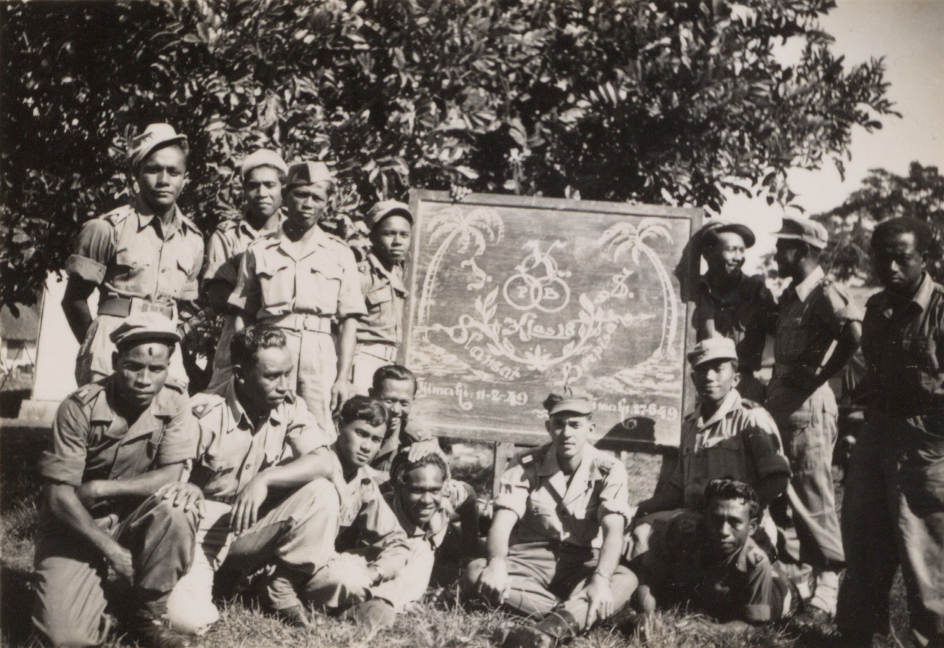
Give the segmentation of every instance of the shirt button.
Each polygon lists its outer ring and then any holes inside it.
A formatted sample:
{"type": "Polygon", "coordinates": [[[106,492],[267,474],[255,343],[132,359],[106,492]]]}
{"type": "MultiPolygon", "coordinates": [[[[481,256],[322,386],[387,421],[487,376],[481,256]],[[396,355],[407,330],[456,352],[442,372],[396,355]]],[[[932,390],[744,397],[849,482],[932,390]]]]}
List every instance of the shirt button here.
{"type": "Polygon", "coordinates": [[[251,468],[251,464],[247,463],[244,467],[245,470],[250,470],[251,468]]]}

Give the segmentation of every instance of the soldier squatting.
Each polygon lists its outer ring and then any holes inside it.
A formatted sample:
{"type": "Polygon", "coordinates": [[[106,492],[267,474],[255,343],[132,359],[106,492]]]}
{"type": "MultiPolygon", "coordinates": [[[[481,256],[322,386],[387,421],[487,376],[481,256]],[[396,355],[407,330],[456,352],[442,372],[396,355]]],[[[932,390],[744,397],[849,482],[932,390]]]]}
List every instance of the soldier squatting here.
{"type": "Polygon", "coordinates": [[[318,227],[336,193],[335,179],[324,162],[285,163],[275,151],[258,150],[240,163],[246,210],[207,239],[176,207],[187,171],[188,139],[166,124],[152,124],[135,139],[127,157],[139,191],[133,203],[86,222],[67,265],[69,280],[62,306],[81,347],[75,370],[80,387],[61,404],[40,467],[44,480],[33,625],[41,639],[58,647],[102,644],[115,621],[105,606],[122,590],[120,626],[145,646],[197,646],[200,634],[220,618],[211,593],[252,587],[264,608],[290,625],[311,626],[315,614],[338,614],[362,624],[384,626],[434,584],[458,583],[466,603],[497,606],[527,618],[502,636],[503,646],[555,646],[632,606],[643,613],[684,602],[724,624],[763,624],[797,614],[837,625],[845,646],[865,646],[888,629],[888,595],[896,565],[902,568],[912,629],[918,645],[944,647],[944,290],[925,271],[940,252],[925,223],[896,217],[877,226],[870,247],[883,288],[861,311],[818,265],[828,234],[818,223],[785,217],[775,254],[780,274],[793,280],[777,305],[760,278],[743,275],[744,250],[756,242],[748,227],[711,223],[698,232],[695,248],[709,268],[698,286],[695,320],[698,342],[689,356],[698,403],[683,421],[679,461],[652,498],[630,503],[624,463],[590,445],[594,397],[574,386],[554,387],[543,403],[549,443],[519,456],[501,477],[489,531],[482,539],[474,490],[453,478],[438,440],[410,417],[419,382],[408,368],[394,364],[403,336],[404,270],[414,219],[406,204],[382,200],[366,214],[372,249],[359,261],[345,242],[318,227]],[[207,390],[188,397],[178,328],[198,298],[226,319],[207,390]],[[836,401],[827,383],[862,345],[867,373],[860,394],[868,413],[859,438],[838,438],[836,401]],[[836,443],[851,454],[842,519],[837,513],[830,467],[836,443]],[[773,379],[765,386],[757,377],[766,335],[775,336],[773,379]],[[94,318],[86,300],[97,287],[100,305],[94,318]]]}

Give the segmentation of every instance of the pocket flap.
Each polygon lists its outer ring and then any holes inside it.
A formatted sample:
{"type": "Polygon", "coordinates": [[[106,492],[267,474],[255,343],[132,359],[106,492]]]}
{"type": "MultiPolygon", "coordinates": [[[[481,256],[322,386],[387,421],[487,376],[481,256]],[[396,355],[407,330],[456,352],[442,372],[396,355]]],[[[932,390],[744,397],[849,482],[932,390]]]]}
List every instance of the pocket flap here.
{"type": "Polygon", "coordinates": [[[391,301],[392,297],[392,290],[389,285],[385,285],[372,290],[366,295],[367,304],[372,306],[391,301]]]}

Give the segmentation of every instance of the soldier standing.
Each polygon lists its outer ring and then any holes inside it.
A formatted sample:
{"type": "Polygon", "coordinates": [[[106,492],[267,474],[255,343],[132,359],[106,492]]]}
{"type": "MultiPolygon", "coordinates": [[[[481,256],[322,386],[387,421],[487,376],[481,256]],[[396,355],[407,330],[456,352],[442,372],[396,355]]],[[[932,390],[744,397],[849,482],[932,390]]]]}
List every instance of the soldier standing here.
{"type": "Polygon", "coordinates": [[[789,522],[783,497],[773,508],[775,520],[785,526],[788,539],[786,556],[812,568],[812,593],[808,614],[819,621],[834,615],[838,588],[838,573],[844,561],[831,467],[834,446],[837,439],[837,407],[835,397],[827,381],[841,370],[857,350],[861,333],[861,312],[841,287],[827,279],[819,261],[820,252],[827,246],[828,233],[821,224],[805,219],[784,218],[782,228],[777,234],[776,259],[780,276],[793,279],[781,298],[775,346],[775,364],[766,406],[777,423],[793,475],[787,490],[792,526],[789,522]]]}
{"type": "MultiPolygon", "coordinates": [[[[196,299],[198,274],[203,261],[204,245],[202,235],[193,223],[183,216],[176,204],[186,178],[187,137],[177,134],[169,124],[150,124],[132,143],[128,158],[139,191],[134,202],[85,223],[79,236],[75,251],[66,264],[69,277],[62,305],[67,320],[80,345],[75,372],[76,382],[81,386],[111,374],[114,348],[109,336],[129,315],[149,311],[158,312],[177,323],[179,302],[196,299]],[[92,319],[87,300],[97,286],[100,293],[97,318],[92,319]]],[[[169,383],[185,389],[188,382],[181,355],[173,355],[169,383]]]]}
{"type": "MultiPolygon", "coordinates": [[[[252,242],[261,236],[276,230],[281,224],[282,189],[289,168],[278,154],[271,150],[261,149],[244,158],[240,170],[246,203],[243,217],[239,220],[229,219],[223,221],[209,239],[202,287],[210,308],[219,313],[225,312],[229,309],[227,301],[236,285],[237,275],[242,255],[252,242]]],[[[226,382],[233,374],[229,348],[234,331],[236,314],[228,313],[222,329],[213,362],[213,374],[207,389],[212,390],[226,382]]]]}
{"type": "Polygon", "coordinates": [[[934,282],[925,269],[941,252],[927,223],[910,218],[894,218],[877,225],[870,242],[876,275],[886,288],[868,300],[863,327],[862,347],[866,365],[867,408],[865,424],[852,450],[843,504],[842,531],[848,569],[839,594],[837,621],[846,646],[872,646],[872,633],[888,631],[889,594],[896,569],[900,563],[904,577],[911,628],[918,646],[944,647],[944,417],[944,287],[934,282]]]}
{"type": "Polygon", "coordinates": [[[253,242],[243,256],[237,278],[237,284],[228,302],[242,312],[235,320],[235,330],[255,321],[273,324],[285,330],[294,361],[292,384],[323,430],[334,431],[331,415],[351,394],[352,388],[349,380],[357,335],[357,321],[366,311],[359,284],[360,278],[353,253],[342,240],[323,231],[318,225],[335,191],[333,178],[324,162],[302,162],[290,166],[285,191],[286,220],[278,230],[253,242]],[[334,318],[340,322],[340,335],[337,343],[331,333],[334,318]]]}
{"type": "Polygon", "coordinates": [[[368,213],[366,221],[371,231],[372,250],[358,267],[361,273],[361,287],[366,300],[367,314],[359,324],[354,362],[353,382],[356,392],[366,395],[372,384],[374,373],[381,367],[395,362],[402,340],[402,324],[404,301],[409,294],[404,285],[404,262],[409,249],[414,218],[407,205],[399,201],[388,200],[377,203],[368,213]]]}
{"type": "Polygon", "coordinates": [[[741,378],[737,390],[746,398],[759,403],[764,401],[764,387],[754,374],[760,369],[768,330],[772,329],[777,316],[777,307],[762,275],[747,276],[742,272],[745,250],[754,246],[755,236],[749,228],[740,224],[724,224],[715,222],[705,225],[700,231],[699,249],[709,268],[699,281],[694,322],[698,342],[717,335],[735,341],[741,378]]]}

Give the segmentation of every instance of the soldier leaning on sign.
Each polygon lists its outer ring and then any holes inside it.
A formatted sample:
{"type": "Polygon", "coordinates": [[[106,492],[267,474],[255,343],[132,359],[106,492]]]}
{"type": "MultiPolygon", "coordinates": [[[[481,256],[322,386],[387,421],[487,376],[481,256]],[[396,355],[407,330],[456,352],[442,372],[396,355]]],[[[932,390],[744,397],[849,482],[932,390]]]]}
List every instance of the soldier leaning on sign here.
{"type": "Polygon", "coordinates": [[[699,282],[694,320],[698,342],[710,337],[720,336],[732,339],[736,345],[741,379],[736,389],[745,397],[756,402],[764,401],[764,387],[754,374],[760,370],[768,330],[776,323],[777,307],[762,275],[748,276],[742,272],[745,249],[752,247],[756,241],[753,232],[744,225],[713,222],[706,225],[697,233],[699,251],[706,261],[708,269],[699,282]]]}
{"type": "Polygon", "coordinates": [[[632,560],[629,565],[640,581],[641,607],[649,614],[658,605],[664,608],[686,603],[722,622],[732,626],[759,625],[785,618],[796,610],[799,597],[789,581],[776,572],[767,554],[751,539],[758,527],[763,509],[754,490],[745,482],[729,479],[714,479],[704,489],[704,503],[699,511],[687,511],[661,523],[652,536],[649,549],[632,560]]]}
{"type": "Polygon", "coordinates": [[[368,393],[376,370],[395,361],[402,341],[402,325],[404,302],[409,293],[404,286],[404,262],[409,249],[414,218],[407,205],[398,201],[388,200],[377,203],[368,213],[365,221],[369,228],[372,247],[365,260],[358,265],[361,276],[361,288],[365,298],[367,313],[359,322],[353,373],[354,390],[362,394],[368,393]]]}
{"type": "Polygon", "coordinates": [[[487,544],[487,558],[473,561],[466,572],[465,585],[491,604],[502,604],[519,614],[538,619],[537,623],[511,629],[504,642],[504,647],[548,647],[588,629],[623,608],[637,585],[636,577],[624,566],[619,564],[628,512],[627,474],[622,463],[586,443],[594,425],[590,420],[593,404],[589,394],[567,387],[549,395],[544,404],[550,419],[545,423],[553,443],[521,455],[502,476],[487,544]],[[602,546],[596,550],[591,544],[602,528],[602,546]]]}
{"type": "Polygon", "coordinates": [[[875,272],[885,289],[869,298],[863,323],[862,346],[866,366],[865,389],[868,405],[864,426],[854,444],[846,480],[843,503],[842,530],[847,569],[839,594],[837,621],[845,647],[871,646],[874,632],[888,632],[889,594],[898,564],[902,568],[912,631],[918,646],[944,647],[944,287],[933,281],[926,267],[940,256],[940,249],[928,224],[911,218],[894,218],[877,225],[871,243],[875,272]]]}
{"type": "MultiPolygon", "coordinates": [[[[233,376],[219,387],[193,396],[190,403],[198,429],[197,453],[187,483],[168,485],[157,493],[181,506],[199,505],[203,512],[198,534],[198,550],[191,569],[176,587],[168,604],[170,621],[183,630],[198,631],[215,622],[219,615],[211,599],[215,571],[222,569],[238,579],[271,562],[278,573],[294,573],[301,579],[311,575],[324,561],[334,539],[334,531],[323,524],[324,511],[343,489],[330,445],[335,440],[334,433],[321,430],[303,402],[297,400],[291,386],[292,361],[283,329],[260,324],[242,329],[232,337],[233,376]]],[[[270,578],[265,584],[265,604],[279,615],[293,618],[300,605],[296,592],[281,579],[270,578]]]]}
{"type": "Polygon", "coordinates": [[[106,639],[110,625],[103,586],[110,565],[121,583],[131,589],[129,631],[144,645],[165,648],[191,646],[190,638],[164,625],[167,599],[179,578],[187,571],[193,555],[198,514],[153,495],[163,485],[180,479],[187,461],[195,455],[195,441],[187,398],[178,391],[163,388],[174,347],[179,338],[173,323],[158,313],[141,313],[124,318],[112,334],[115,372],[105,379],[82,387],[64,400],[57,413],[48,447],[38,465],[44,480],[40,527],[36,545],[36,602],[32,618],[36,628],[53,646],[99,646],[106,639]]]}
{"type": "Polygon", "coordinates": [[[236,319],[235,329],[256,321],[277,325],[285,330],[294,361],[293,386],[312,412],[323,430],[333,429],[331,413],[339,408],[353,390],[349,381],[357,333],[357,319],[366,313],[356,262],[352,251],[338,238],[323,231],[318,225],[335,191],[334,178],[323,162],[302,162],[290,166],[284,194],[287,219],[278,230],[253,242],[242,257],[236,284],[228,303],[242,312],[236,319]],[[331,333],[333,319],[340,320],[340,339],[336,342],[331,333]]]}
{"type": "MultiPolygon", "coordinates": [[[[260,237],[278,229],[281,224],[282,189],[289,168],[275,151],[260,149],[245,158],[239,167],[246,203],[243,216],[239,220],[229,219],[222,222],[210,237],[207,248],[202,287],[208,305],[216,313],[226,313],[229,309],[227,301],[236,285],[238,271],[242,255],[251,243],[260,237]]],[[[225,383],[232,375],[232,364],[230,359],[229,344],[234,332],[236,314],[229,313],[221,331],[213,361],[213,370],[208,389],[213,389],[225,383]]]]}
{"type": "Polygon", "coordinates": [[[429,453],[442,453],[438,439],[421,427],[410,423],[409,417],[415,398],[417,387],[416,376],[406,367],[390,364],[377,369],[373,376],[369,395],[383,403],[388,413],[385,436],[376,456],[370,466],[381,474],[381,481],[386,481],[387,475],[391,469],[394,457],[402,450],[408,453],[410,461],[414,461],[429,453]]]}
{"type": "MultiPolygon", "coordinates": [[[[638,555],[647,549],[652,528],[679,513],[678,509],[700,510],[703,506],[705,488],[713,479],[732,478],[748,484],[758,493],[762,511],[785,491],[791,473],[788,462],[782,451],[780,437],[774,420],[764,408],[741,397],[735,388],[739,379],[737,352],[733,341],[727,338],[708,338],[698,343],[688,357],[692,370],[692,380],[699,398],[699,405],[684,420],[681,433],[678,462],[674,471],[663,490],[639,504],[634,521],[632,555],[638,555]]],[[[761,544],[768,548],[775,539],[776,533],[768,516],[761,544]]]]}
{"type": "Polygon", "coordinates": [[[807,614],[820,620],[834,614],[838,589],[838,571],[843,567],[844,559],[831,467],[834,447],[837,440],[837,406],[835,397],[827,381],[841,370],[857,350],[861,333],[862,314],[843,288],[828,279],[819,263],[820,252],[827,246],[828,233],[821,224],[805,219],[784,218],[782,229],[774,235],[778,238],[775,258],[781,277],[793,279],[781,297],[775,348],[775,365],[765,405],[777,423],[793,475],[786,496],[771,506],[775,521],[783,528],[787,541],[780,560],[789,559],[812,567],[812,596],[807,614]]]}
{"type": "MultiPolygon", "coordinates": [[[[61,303],[67,320],[80,345],[75,372],[77,382],[80,386],[111,374],[114,347],[109,335],[131,314],[150,311],[157,311],[177,323],[178,307],[197,297],[197,277],[203,261],[204,245],[202,235],[193,223],[183,216],[176,204],[186,177],[187,138],[166,124],[150,124],[132,143],[127,157],[139,192],[134,202],[85,223],[79,236],[75,251],[65,264],[70,277],[61,303]],[[97,286],[100,293],[97,318],[92,319],[86,300],[97,286]]],[[[173,355],[169,383],[185,389],[188,382],[181,352],[173,355]]]]}

